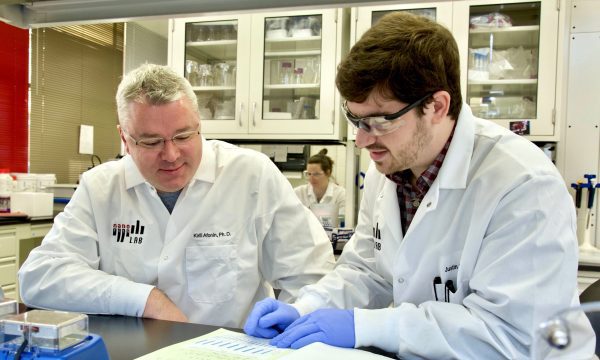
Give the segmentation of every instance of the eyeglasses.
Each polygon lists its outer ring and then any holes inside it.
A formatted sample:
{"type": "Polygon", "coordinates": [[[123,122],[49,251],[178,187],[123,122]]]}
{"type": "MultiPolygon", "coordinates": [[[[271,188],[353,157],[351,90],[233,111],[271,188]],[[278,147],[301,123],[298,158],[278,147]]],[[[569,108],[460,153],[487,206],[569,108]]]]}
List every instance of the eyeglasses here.
{"type": "Polygon", "coordinates": [[[379,136],[387,134],[399,128],[405,124],[405,121],[394,121],[422,103],[424,101],[434,94],[431,93],[408,105],[395,113],[386,115],[365,117],[359,117],[355,115],[348,109],[346,100],[342,105],[342,110],[348,122],[358,129],[361,129],[376,136],[379,136]]]}
{"type": "Polygon", "coordinates": [[[313,172],[303,171],[303,174],[305,178],[312,177],[319,177],[325,174],[323,173],[325,172],[313,172]]]}
{"type": "Polygon", "coordinates": [[[144,138],[137,140],[127,133],[128,132],[123,131],[128,137],[134,141],[135,145],[146,149],[153,150],[162,150],[166,141],[171,141],[179,147],[185,145],[195,136],[200,134],[200,130],[198,128],[197,130],[187,131],[176,134],[170,139],[167,139],[159,137],[151,138],[144,138]]]}

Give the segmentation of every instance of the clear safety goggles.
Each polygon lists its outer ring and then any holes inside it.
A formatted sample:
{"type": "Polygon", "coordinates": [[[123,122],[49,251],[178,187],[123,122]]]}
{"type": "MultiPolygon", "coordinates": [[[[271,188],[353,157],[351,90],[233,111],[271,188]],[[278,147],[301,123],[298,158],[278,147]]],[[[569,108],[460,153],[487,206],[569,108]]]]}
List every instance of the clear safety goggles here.
{"type": "Polygon", "coordinates": [[[428,94],[403,108],[396,113],[378,116],[363,117],[359,117],[353,114],[347,107],[347,101],[344,101],[342,105],[342,109],[347,121],[351,123],[355,128],[364,130],[365,132],[373,134],[375,136],[379,136],[387,134],[399,128],[405,124],[405,121],[398,119],[402,116],[414,108],[433,95],[434,94],[428,94]]]}

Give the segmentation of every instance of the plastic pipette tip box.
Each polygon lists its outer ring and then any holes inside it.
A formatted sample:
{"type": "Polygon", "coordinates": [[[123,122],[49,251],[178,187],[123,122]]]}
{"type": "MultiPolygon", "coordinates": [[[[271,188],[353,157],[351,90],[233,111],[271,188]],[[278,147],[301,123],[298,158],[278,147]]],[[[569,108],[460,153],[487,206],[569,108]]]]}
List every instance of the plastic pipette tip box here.
{"type": "Polygon", "coordinates": [[[84,314],[55,311],[33,310],[31,311],[6,317],[0,320],[1,329],[4,334],[5,338],[10,338],[12,344],[20,344],[27,338],[28,346],[40,349],[54,351],[59,351],[75,345],[83,341],[89,335],[88,326],[88,317],[84,314]]]}

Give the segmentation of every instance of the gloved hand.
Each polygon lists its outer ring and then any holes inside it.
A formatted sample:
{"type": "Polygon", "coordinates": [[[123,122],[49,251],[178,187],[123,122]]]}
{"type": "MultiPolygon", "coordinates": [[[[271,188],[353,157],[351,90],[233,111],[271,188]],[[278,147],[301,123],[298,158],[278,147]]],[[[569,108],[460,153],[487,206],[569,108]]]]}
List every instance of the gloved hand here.
{"type": "Polygon", "coordinates": [[[282,333],[271,340],[269,344],[282,348],[289,348],[297,349],[315,342],[320,342],[339,347],[354,348],[355,344],[354,319],[353,310],[325,309],[319,309],[296,320],[282,333]]]}
{"type": "Polygon", "coordinates": [[[300,317],[298,311],[292,306],[272,298],[265,298],[255,304],[253,309],[248,317],[244,326],[245,333],[249,335],[265,338],[272,338],[284,331],[290,324],[300,317]]]}

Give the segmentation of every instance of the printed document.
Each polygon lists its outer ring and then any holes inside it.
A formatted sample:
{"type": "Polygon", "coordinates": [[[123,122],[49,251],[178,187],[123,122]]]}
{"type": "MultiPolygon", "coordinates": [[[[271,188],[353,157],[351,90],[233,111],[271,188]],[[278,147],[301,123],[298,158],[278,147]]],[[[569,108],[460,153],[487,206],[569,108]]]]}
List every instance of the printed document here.
{"type": "Polygon", "coordinates": [[[269,345],[269,339],[256,338],[245,334],[223,329],[219,329],[208,334],[160,349],[137,359],[138,360],[178,360],[182,359],[191,360],[258,360],[262,359],[303,360],[307,359],[316,360],[329,360],[333,358],[342,358],[346,360],[379,360],[388,358],[362,350],[340,348],[320,343],[314,343],[297,350],[282,349],[269,345]]]}

